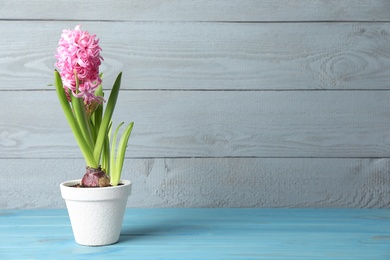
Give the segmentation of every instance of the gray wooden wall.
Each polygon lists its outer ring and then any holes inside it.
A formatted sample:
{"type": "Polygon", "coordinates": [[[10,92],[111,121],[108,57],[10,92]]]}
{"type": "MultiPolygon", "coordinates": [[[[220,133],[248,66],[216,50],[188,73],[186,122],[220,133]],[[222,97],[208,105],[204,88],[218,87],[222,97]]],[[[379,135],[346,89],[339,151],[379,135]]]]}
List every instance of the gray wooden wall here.
{"type": "Polygon", "coordinates": [[[0,16],[0,208],[66,207],[59,193],[59,182],[79,178],[84,174],[84,163],[63,114],[52,86],[56,47],[62,30],[82,23],[82,28],[98,35],[105,60],[100,70],[105,73],[104,86],[109,90],[119,70],[124,72],[123,83],[114,121],[136,121],[128,150],[123,176],[134,183],[132,195],[129,200],[128,207],[390,207],[390,1],[236,0],[141,0],[95,1],[1,0],[0,16]]]}

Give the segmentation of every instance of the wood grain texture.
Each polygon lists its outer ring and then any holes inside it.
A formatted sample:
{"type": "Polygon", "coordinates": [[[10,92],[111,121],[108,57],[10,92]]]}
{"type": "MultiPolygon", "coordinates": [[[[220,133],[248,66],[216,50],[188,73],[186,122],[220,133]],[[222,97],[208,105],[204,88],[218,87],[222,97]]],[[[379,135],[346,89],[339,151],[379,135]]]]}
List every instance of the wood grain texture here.
{"type": "Polygon", "coordinates": [[[96,1],[2,0],[0,11],[0,157],[0,177],[9,177],[5,185],[0,186],[0,208],[36,208],[65,206],[59,195],[58,184],[63,181],[81,177],[84,165],[74,139],[64,118],[52,86],[56,47],[62,30],[82,23],[84,29],[98,35],[105,59],[101,69],[104,74],[104,86],[108,90],[120,70],[124,73],[121,93],[114,121],[136,121],[127,155],[125,175],[135,183],[128,207],[389,207],[390,109],[390,2],[382,0],[367,1],[253,0],[204,0],[96,1]],[[48,190],[40,189],[42,182],[48,190]]]}
{"type": "MultiPolygon", "coordinates": [[[[390,93],[385,91],[217,91],[122,91],[113,120],[115,125],[122,121],[135,123],[134,132],[130,140],[127,156],[132,158],[153,157],[342,157],[390,157],[389,119],[390,103],[390,93]]],[[[54,91],[34,91],[24,95],[18,91],[7,91],[1,93],[4,102],[0,103],[0,118],[8,118],[0,123],[0,158],[79,158],[81,155],[60,107],[54,91]]]]}
{"type": "MultiPolygon", "coordinates": [[[[133,208],[170,207],[308,207],[323,208],[327,207],[348,208],[390,208],[390,200],[388,188],[390,186],[389,159],[289,158],[174,158],[170,159],[126,159],[122,177],[133,182],[132,194],[129,198],[127,206],[133,208]]],[[[81,178],[84,173],[85,162],[81,159],[0,159],[1,174],[12,174],[12,178],[0,187],[0,208],[5,209],[42,208],[62,208],[66,205],[60,195],[59,184],[63,181],[81,178]]]]}
{"type": "MultiPolygon", "coordinates": [[[[100,69],[104,74],[105,88],[111,88],[111,84],[120,70],[125,74],[123,89],[195,89],[199,90],[212,89],[245,89],[263,89],[268,90],[291,89],[340,89],[344,90],[365,89],[390,89],[390,67],[390,23],[219,23],[173,23],[157,22],[153,23],[137,22],[114,23],[100,22],[83,22],[84,28],[98,35],[103,51],[104,62],[100,69]]],[[[0,21],[0,46],[8,46],[0,49],[0,73],[1,79],[0,90],[23,90],[52,89],[48,84],[53,82],[54,55],[62,29],[74,27],[78,22],[0,21]]]]}
{"type": "Polygon", "coordinates": [[[330,0],[326,1],[312,0],[291,1],[287,0],[264,0],[260,1],[254,0],[194,0],[190,1],[182,0],[159,0],[137,1],[133,0],[79,1],[73,0],[63,1],[41,0],[2,0],[2,7],[0,11],[0,17],[4,19],[26,19],[49,20],[94,20],[117,21],[226,21],[254,22],[261,21],[362,21],[390,21],[390,4],[387,0],[365,1],[343,0],[344,1],[330,0]]]}
{"type": "Polygon", "coordinates": [[[388,259],[390,252],[390,233],[389,210],[339,209],[128,209],[125,215],[119,243],[110,246],[96,247],[84,247],[77,245],[74,241],[69,220],[66,210],[0,211],[0,257],[4,259],[69,259],[69,254],[74,258],[88,258],[121,259],[133,258],[142,259],[262,259],[388,259]]]}

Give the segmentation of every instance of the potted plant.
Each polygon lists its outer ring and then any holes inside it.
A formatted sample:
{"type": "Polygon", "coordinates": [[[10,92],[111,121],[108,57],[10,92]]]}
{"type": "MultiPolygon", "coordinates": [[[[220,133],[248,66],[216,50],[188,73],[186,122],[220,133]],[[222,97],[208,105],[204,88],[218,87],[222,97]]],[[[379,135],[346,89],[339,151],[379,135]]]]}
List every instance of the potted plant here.
{"type": "Polygon", "coordinates": [[[56,92],[63,111],[84,158],[86,163],[86,172],[80,180],[68,181],[60,184],[61,193],[66,202],[75,240],[78,244],[93,246],[112,244],[118,242],[127,200],[131,192],[131,182],[127,180],[121,180],[121,176],[127,144],[133,127],[133,121],[128,125],[122,133],[119,142],[119,129],[124,123],[120,123],[113,131],[112,117],[119,92],[122,72],[117,77],[107,101],[104,98],[101,75],[98,70],[103,59],[100,55],[101,49],[95,35],[91,35],[86,31],[82,31],[79,25],[73,30],[63,30],[58,46],[56,56],[57,60],[56,65],[59,71],[55,70],[54,75],[56,92]]]}

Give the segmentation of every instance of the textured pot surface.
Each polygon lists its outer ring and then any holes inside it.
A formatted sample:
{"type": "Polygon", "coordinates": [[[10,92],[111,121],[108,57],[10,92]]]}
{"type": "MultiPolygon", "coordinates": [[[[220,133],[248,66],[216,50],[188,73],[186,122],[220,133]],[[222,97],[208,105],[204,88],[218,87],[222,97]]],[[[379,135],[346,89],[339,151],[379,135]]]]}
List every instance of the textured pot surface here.
{"type": "Polygon", "coordinates": [[[132,185],[130,181],[126,180],[120,180],[121,185],[112,187],[92,188],[76,188],[71,186],[80,183],[80,179],[66,182],[60,184],[61,192],[62,197],[65,199],[75,239],[78,244],[92,246],[98,246],[116,243],[119,239],[124,214],[128,198],[131,193],[131,189],[132,185]]]}

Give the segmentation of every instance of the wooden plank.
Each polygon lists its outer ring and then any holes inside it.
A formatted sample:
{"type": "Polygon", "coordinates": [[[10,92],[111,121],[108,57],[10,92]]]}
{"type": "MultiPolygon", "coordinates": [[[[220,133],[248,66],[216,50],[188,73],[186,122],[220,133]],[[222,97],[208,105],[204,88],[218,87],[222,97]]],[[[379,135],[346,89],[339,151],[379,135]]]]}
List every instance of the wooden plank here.
{"type": "MultiPolygon", "coordinates": [[[[109,89],[119,71],[124,71],[123,88],[128,89],[263,89],[269,90],[292,89],[389,89],[390,51],[390,23],[384,23],[165,23],[126,22],[120,23],[94,22],[83,22],[83,28],[97,34],[99,38],[105,60],[101,68],[104,73],[105,87],[109,89]]],[[[2,82],[0,90],[52,89],[48,84],[53,82],[54,55],[61,32],[65,28],[73,28],[77,22],[15,21],[0,21],[0,46],[7,46],[0,49],[0,73],[2,82]]]]}
{"type": "MultiPolygon", "coordinates": [[[[244,259],[258,258],[277,259],[283,258],[294,259],[385,259],[389,254],[389,210],[324,209],[128,209],[125,215],[120,241],[116,244],[104,247],[83,247],[76,244],[73,239],[66,210],[40,210],[41,217],[35,213],[30,215],[24,211],[13,211],[11,215],[0,215],[0,257],[5,259],[26,258],[53,258],[60,259],[71,254],[75,257],[99,257],[119,259],[131,256],[137,258],[166,258],[170,259],[181,258],[244,259]],[[62,218],[55,217],[56,221],[46,225],[47,216],[62,214],[62,218]],[[58,227],[59,233],[51,231],[58,227]],[[15,231],[7,228],[16,227],[15,231]],[[23,229],[17,228],[24,225],[23,229]]],[[[10,211],[0,211],[6,213],[10,211]]]]}
{"type": "MultiPolygon", "coordinates": [[[[388,191],[390,180],[388,173],[390,159],[366,159],[262,158],[190,158],[186,159],[126,159],[122,177],[131,180],[133,184],[132,194],[129,198],[127,206],[133,208],[181,207],[252,207],[256,208],[273,207],[356,208],[389,208],[390,202],[388,191]]],[[[84,173],[85,162],[81,159],[52,159],[48,160],[36,159],[0,159],[0,167],[4,176],[13,176],[0,187],[0,209],[41,208],[64,208],[65,204],[60,194],[59,183],[68,180],[81,178],[84,173]]]]}
{"type": "Polygon", "coordinates": [[[120,0],[116,1],[79,1],[73,0],[63,1],[41,0],[3,0],[0,15],[1,19],[38,19],[61,20],[95,20],[118,21],[243,21],[325,21],[333,20],[340,21],[390,21],[390,4],[387,0],[365,1],[356,1],[352,0],[336,1],[302,0],[298,1],[278,0],[264,0],[260,1],[252,0],[199,0],[195,1],[177,0],[163,1],[159,0],[137,1],[120,0]]]}
{"type": "MultiPolygon", "coordinates": [[[[389,130],[390,91],[224,91],[122,91],[113,120],[115,125],[122,121],[135,123],[127,154],[128,158],[165,157],[390,157],[389,130]]],[[[0,121],[0,158],[80,158],[81,154],[66,121],[54,91],[34,91],[23,94],[19,91],[6,91],[1,93],[0,116],[4,120],[0,121]]]]}

